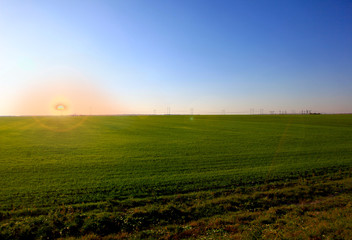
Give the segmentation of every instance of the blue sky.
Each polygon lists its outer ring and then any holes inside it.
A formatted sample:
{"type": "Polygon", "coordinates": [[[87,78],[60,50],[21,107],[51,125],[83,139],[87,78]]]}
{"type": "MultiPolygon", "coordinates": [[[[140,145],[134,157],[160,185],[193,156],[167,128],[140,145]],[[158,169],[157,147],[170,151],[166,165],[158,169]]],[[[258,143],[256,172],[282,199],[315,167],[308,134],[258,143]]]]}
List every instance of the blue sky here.
{"type": "Polygon", "coordinates": [[[346,1],[184,1],[0,1],[0,115],[43,114],[55,114],[51,107],[63,101],[72,106],[70,113],[87,114],[165,113],[168,106],[172,113],[190,113],[190,109],[199,114],[214,113],[249,113],[251,108],[258,112],[261,108],[265,112],[282,110],[299,112],[303,109],[327,113],[352,112],[352,2],[346,1]]]}

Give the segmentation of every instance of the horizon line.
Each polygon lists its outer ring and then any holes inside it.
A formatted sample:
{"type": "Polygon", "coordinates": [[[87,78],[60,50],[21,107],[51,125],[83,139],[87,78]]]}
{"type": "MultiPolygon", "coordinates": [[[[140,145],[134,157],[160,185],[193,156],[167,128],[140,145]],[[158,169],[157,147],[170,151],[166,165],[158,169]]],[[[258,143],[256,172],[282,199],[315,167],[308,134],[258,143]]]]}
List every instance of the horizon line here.
{"type": "Polygon", "coordinates": [[[77,117],[98,116],[205,116],[209,115],[220,116],[227,116],[225,115],[232,116],[238,115],[241,116],[246,115],[250,116],[251,115],[255,116],[262,115],[345,115],[352,114],[352,112],[346,112],[324,113],[319,112],[315,113],[260,113],[232,113],[228,112],[230,113],[201,113],[195,114],[197,113],[189,114],[176,114],[178,113],[173,114],[169,113],[170,114],[144,114],[140,113],[130,114],[82,114],[57,115],[4,115],[0,115],[0,117],[77,117]]]}

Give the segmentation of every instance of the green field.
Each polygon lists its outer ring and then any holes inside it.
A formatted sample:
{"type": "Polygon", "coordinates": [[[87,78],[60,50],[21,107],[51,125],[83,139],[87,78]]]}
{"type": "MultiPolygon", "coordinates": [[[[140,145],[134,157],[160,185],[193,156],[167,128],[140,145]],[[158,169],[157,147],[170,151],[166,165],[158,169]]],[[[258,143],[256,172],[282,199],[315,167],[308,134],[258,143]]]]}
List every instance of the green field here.
{"type": "MultiPolygon", "coordinates": [[[[319,176],[332,176],[349,174],[352,166],[352,115],[262,115],[240,116],[194,116],[116,116],[4,117],[0,118],[0,191],[1,229],[3,238],[12,238],[49,236],[49,238],[77,236],[77,233],[63,233],[59,231],[40,235],[37,230],[31,229],[28,221],[35,221],[48,214],[70,206],[82,209],[75,216],[112,212],[120,216],[128,216],[122,206],[146,200],[141,206],[152,205],[160,199],[169,199],[178,196],[201,196],[195,194],[233,191],[259,186],[266,186],[276,182],[285,183],[293,182],[303,177],[309,179],[319,176]],[[11,221],[21,222],[30,229],[25,233],[21,232],[11,221]],[[119,210],[106,210],[108,206],[120,206],[119,210]]],[[[91,234],[105,235],[105,231],[87,230],[82,232],[83,222],[76,225],[78,235],[91,234]]],[[[132,232],[132,230],[121,228],[110,233],[132,232]]],[[[151,223],[145,229],[157,224],[151,223]]],[[[161,206],[155,205],[159,212],[161,206]]],[[[145,228],[137,226],[134,230],[145,228]]],[[[166,225],[171,221],[164,220],[166,225]]]]}

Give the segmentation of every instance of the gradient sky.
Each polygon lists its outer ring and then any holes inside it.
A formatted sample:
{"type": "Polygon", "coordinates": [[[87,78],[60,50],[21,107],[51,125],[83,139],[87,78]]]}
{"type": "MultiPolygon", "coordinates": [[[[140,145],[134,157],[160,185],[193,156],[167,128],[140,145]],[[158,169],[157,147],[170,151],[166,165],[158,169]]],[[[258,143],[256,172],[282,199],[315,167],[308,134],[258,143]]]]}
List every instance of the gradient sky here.
{"type": "Polygon", "coordinates": [[[169,106],[174,114],[190,113],[192,108],[195,114],[218,113],[249,113],[252,108],[257,112],[261,109],[266,113],[283,110],[299,112],[303,109],[326,113],[352,112],[352,1],[268,1],[206,1],[202,0],[152,1],[77,1],[32,1],[0,0],[0,115],[58,114],[57,104],[66,104],[68,114],[122,114],[151,113],[164,114],[169,106]]]}

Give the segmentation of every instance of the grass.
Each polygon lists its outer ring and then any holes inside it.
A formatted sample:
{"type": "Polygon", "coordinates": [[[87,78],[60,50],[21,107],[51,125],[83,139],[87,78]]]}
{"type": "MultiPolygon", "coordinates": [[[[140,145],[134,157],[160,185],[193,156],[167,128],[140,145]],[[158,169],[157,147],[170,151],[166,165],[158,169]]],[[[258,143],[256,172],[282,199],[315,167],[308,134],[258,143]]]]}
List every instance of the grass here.
{"type": "MultiPolygon", "coordinates": [[[[256,230],[261,237],[270,237],[277,230],[284,237],[290,238],[289,233],[294,226],[280,225],[281,218],[263,219],[256,215],[243,224],[237,219],[240,215],[253,216],[243,211],[261,212],[268,216],[279,209],[288,207],[284,204],[296,204],[321,198],[322,205],[330,204],[329,199],[337,198],[344,204],[325,209],[324,216],[333,218],[340,211],[341,219],[350,221],[341,209],[346,208],[351,199],[349,187],[352,163],[352,115],[275,115],[241,116],[112,116],[48,117],[0,117],[0,198],[1,224],[0,231],[2,238],[39,238],[45,236],[50,238],[87,236],[99,238],[110,233],[116,238],[150,238],[217,237],[240,236],[250,238],[256,230]],[[272,205],[273,199],[266,205],[261,201],[271,192],[262,190],[276,185],[271,191],[277,204],[272,205]],[[219,221],[228,218],[222,228],[212,228],[212,221],[219,221]],[[226,231],[238,223],[236,232],[226,231]],[[185,230],[189,224],[196,226],[185,230]],[[315,183],[308,186],[305,181],[315,183]],[[233,202],[238,203],[234,209],[233,202]]],[[[287,212],[294,220],[297,215],[296,206],[289,206],[287,212]]],[[[308,225],[314,219],[320,223],[319,216],[313,217],[305,216],[308,225]]],[[[304,238],[316,233],[303,232],[299,236],[304,238]]],[[[318,229],[316,235],[330,234],[318,229]]],[[[343,226],[336,226],[335,232],[343,226]]]]}

